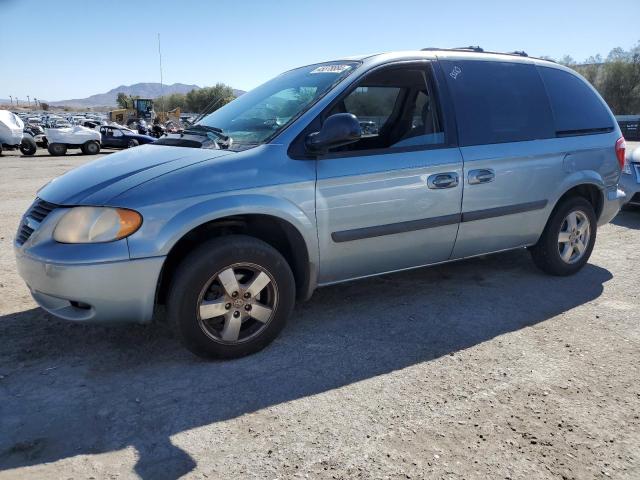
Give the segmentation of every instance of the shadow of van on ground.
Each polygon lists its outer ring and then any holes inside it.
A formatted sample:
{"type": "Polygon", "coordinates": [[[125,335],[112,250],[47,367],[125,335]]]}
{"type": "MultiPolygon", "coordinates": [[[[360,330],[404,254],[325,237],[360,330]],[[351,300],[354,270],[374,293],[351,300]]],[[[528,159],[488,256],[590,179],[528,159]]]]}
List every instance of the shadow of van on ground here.
{"type": "Polygon", "coordinates": [[[140,455],[135,470],[143,479],[176,478],[196,468],[195,460],[171,443],[170,435],[229,419],[270,406],[334,389],[446,355],[546,320],[601,296],[603,284],[612,278],[608,270],[589,264],[578,275],[568,278],[549,277],[538,273],[523,250],[447,265],[384,276],[322,289],[308,302],[297,306],[294,317],[279,339],[259,354],[233,361],[205,362],[192,356],[179,346],[164,322],[146,326],[95,327],[64,323],[36,309],[0,317],[0,336],[4,339],[0,348],[0,432],[0,469],[5,469],[51,462],[81,454],[97,454],[134,446],[140,455]]]}

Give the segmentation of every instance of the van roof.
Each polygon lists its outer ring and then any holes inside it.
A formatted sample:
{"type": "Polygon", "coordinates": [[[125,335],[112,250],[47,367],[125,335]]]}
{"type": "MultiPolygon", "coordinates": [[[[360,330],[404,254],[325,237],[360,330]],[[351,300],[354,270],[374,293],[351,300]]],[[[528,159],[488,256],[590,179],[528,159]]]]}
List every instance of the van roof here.
{"type": "Polygon", "coordinates": [[[407,56],[429,58],[462,58],[471,59],[475,58],[500,59],[510,61],[535,61],[535,63],[542,63],[547,62],[552,65],[559,66],[554,60],[530,56],[524,51],[503,52],[487,51],[478,46],[468,46],[470,47],[450,48],[429,47],[418,50],[381,52],[362,55],[350,56],[342,59],[345,60],[356,60],[361,61],[375,57],[384,56],[389,56],[398,57],[407,56]]]}

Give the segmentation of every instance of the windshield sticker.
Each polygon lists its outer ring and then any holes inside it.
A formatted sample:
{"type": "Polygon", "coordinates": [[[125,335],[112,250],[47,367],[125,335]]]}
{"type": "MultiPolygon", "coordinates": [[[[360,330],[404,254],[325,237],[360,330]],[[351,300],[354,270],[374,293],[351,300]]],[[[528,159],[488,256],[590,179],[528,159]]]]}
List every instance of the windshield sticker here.
{"type": "Polygon", "coordinates": [[[456,66],[454,66],[454,67],[450,73],[449,75],[454,79],[458,79],[457,78],[460,73],[462,73],[462,69],[460,67],[456,66]]]}
{"type": "Polygon", "coordinates": [[[325,66],[320,66],[310,72],[311,74],[322,73],[341,73],[351,68],[351,65],[323,65],[325,66]]]}

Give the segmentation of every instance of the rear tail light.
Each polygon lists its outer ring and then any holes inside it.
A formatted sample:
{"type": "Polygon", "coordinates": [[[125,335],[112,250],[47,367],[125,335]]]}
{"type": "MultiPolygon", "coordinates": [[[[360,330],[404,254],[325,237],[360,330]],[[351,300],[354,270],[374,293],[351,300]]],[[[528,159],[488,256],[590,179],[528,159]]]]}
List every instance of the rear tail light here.
{"type": "Polygon", "coordinates": [[[625,161],[626,143],[624,137],[620,137],[616,142],[615,147],[615,152],[621,169],[624,170],[625,165],[625,161]]]}

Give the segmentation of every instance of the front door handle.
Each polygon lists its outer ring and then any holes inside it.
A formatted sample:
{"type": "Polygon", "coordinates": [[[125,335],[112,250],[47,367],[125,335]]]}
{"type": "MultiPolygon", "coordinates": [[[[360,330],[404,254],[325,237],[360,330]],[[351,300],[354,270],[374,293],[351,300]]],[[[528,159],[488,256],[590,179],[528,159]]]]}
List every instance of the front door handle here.
{"type": "Polygon", "coordinates": [[[490,169],[478,169],[469,171],[468,178],[468,183],[472,185],[475,184],[487,183],[492,182],[495,178],[495,174],[494,170],[490,169]]]}
{"type": "Polygon", "coordinates": [[[443,189],[456,187],[458,184],[458,174],[454,172],[446,172],[432,175],[428,177],[427,182],[428,188],[433,189],[443,189]]]}

